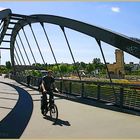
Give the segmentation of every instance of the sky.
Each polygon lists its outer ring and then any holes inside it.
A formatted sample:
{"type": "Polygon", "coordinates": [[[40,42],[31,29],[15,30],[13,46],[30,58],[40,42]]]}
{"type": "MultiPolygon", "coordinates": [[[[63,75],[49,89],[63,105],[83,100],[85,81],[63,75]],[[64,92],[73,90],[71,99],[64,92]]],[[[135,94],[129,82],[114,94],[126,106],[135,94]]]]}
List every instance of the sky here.
{"type": "MultiPolygon", "coordinates": [[[[10,8],[12,11],[12,13],[29,15],[36,14],[44,14],[60,16],[69,18],[84,22],[89,24],[94,25],[101,27],[132,37],[140,38],[140,15],[139,17],[140,9],[140,2],[74,2],[70,1],[66,2],[47,2],[49,1],[43,2],[45,1],[39,2],[34,1],[26,2],[20,2],[14,1],[16,2],[5,1],[7,2],[0,2],[0,9],[5,8],[10,8]]],[[[91,62],[94,58],[102,58],[100,51],[96,42],[92,42],[90,37],[88,38],[87,38],[79,33],[67,29],[67,35],[70,36],[69,38],[75,58],[76,62],[77,61],[91,62]]],[[[116,48],[107,44],[103,43],[103,49],[105,57],[107,62],[113,63],[115,60],[114,52],[116,48]]],[[[61,48],[57,47],[57,58],[59,58],[59,61],[62,62],[66,61],[67,62],[71,62],[70,58],[66,56],[64,56],[65,52],[64,44],[63,46],[62,44],[61,48]],[[63,58],[62,60],[62,56],[63,54],[63,58]]],[[[10,60],[10,55],[8,51],[9,50],[1,50],[1,64],[5,64],[5,62],[10,60]]],[[[139,59],[136,58],[126,53],[124,53],[124,57],[125,63],[133,62],[135,63],[139,63],[139,59]]],[[[48,59],[52,59],[52,58],[53,57],[48,55],[48,59]]],[[[52,38],[57,38],[54,34],[52,38]]],[[[55,43],[59,45],[60,42],[55,43]]],[[[50,61],[50,63],[54,63],[51,60],[50,61]]]]}

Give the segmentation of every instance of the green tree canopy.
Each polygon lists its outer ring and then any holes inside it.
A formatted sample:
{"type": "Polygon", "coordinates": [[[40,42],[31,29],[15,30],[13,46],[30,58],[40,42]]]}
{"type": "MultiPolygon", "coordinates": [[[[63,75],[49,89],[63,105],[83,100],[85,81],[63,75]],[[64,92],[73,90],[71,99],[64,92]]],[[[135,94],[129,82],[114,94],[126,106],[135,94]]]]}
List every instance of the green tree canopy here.
{"type": "Polygon", "coordinates": [[[11,69],[12,68],[11,63],[12,62],[8,61],[6,63],[6,67],[7,69],[11,69]]]}

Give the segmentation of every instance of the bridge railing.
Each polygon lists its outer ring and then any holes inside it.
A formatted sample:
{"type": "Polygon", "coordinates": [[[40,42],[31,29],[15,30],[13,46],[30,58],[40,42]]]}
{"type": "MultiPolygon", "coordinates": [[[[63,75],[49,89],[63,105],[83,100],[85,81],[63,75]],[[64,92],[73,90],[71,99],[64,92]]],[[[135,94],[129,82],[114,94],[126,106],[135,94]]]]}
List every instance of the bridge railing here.
{"type": "Polygon", "coordinates": [[[140,85],[130,84],[108,83],[106,82],[84,81],[74,80],[66,80],[57,79],[56,82],[57,86],[61,92],[69,94],[78,95],[82,97],[83,98],[87,98],[95,100],[100,102],[111,103],[121,108],[125,108],[137,110],[140,110],[140,85]]]}
{"type": "MultiPolygon", "coordinates": [[[[98,102],[102,102],[106,104],[110,104],[117,106],[121,109],[125,108],[133,110],[140,111],[140,85],[132,84],[125,84],[115,83],[99,82],[82,80],[82,81],[77,80],[63,79],[56,79],[56,85],[60,92],[69,95],[73,95],[79,97],[88,99],[95,100],[98,102]]],[[[16,76],[12,76],[12,80],[13,79],[23,84],[27,84],[27,76],[17,75],[16,76]]],[[[36,90],[38,87],[39,82],[41,79],[37,77],[31,77],[30,82],[30,86],[35,88],[36,90]]]]}

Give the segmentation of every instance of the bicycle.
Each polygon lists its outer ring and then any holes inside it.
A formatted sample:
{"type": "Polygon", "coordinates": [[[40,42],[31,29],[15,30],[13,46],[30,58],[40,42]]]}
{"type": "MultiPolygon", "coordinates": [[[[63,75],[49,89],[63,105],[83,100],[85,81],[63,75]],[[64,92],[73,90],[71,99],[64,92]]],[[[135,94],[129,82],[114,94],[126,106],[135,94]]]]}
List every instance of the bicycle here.
{"type": "Polygon", "coordinates": [[[58,118],[58,109],[55,103],[54,102],[54,98],[52,102],[53,103],[47,102],[49,99],[47,99],[47,95],[45,96],[41,96],[41,111],[43,116],[46,116],[49,111],[49,113],[51,118],[55,120],[55,122],[58,118]]]}

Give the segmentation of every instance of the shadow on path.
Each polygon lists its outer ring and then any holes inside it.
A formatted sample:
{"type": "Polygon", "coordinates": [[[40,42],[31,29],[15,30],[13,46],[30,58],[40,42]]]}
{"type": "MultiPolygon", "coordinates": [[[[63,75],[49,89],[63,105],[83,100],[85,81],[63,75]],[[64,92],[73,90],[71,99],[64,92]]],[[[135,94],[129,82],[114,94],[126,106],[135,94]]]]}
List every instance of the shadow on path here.
{"type": "Polygon", "coordinates": [[[59,119],[56,120],[47,115],[48,116],[42,117],[45,119],[53,122],[53,125],[66,126],[71,126],[69,122],[67,121],[66,121],[59,119]]]}
{"type": "Polygon", "coordinates": [[[19,87],[14,85],[2,82],[0,82],[1,83],[6,84],[16,89],[19,94],[19,98],[15,106],[11,111],[0,123],[0,138],[20,138],[30,119],[32,112],[33,108],[33,104],[31,96],[26,91],[19,87]]]}

